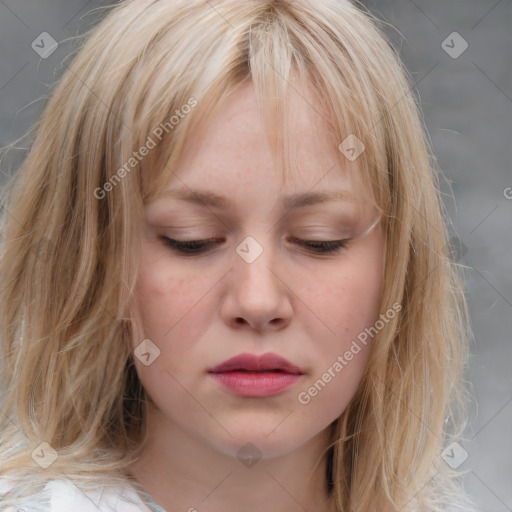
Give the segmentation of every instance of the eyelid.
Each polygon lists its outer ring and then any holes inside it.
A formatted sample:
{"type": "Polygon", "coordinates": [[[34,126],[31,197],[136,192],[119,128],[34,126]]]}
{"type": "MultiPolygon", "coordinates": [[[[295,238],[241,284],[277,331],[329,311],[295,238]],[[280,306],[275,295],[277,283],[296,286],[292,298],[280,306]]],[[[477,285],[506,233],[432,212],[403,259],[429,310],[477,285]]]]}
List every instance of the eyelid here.
{"type": "MultiPolygon", "coordinates": [[[[337,240],[306,240],[295,237],[291,237],[292,240],[312,254],[319,256],[337,255],[352,244],[353,239],[349,238],[337,240]]],[[[187,256],[198,256],[209,253],[208,248],[219,241],[214,238],[198,240],[177,240],[164,236],[160,237],[169,248],[180,255],[187,256]]]]}

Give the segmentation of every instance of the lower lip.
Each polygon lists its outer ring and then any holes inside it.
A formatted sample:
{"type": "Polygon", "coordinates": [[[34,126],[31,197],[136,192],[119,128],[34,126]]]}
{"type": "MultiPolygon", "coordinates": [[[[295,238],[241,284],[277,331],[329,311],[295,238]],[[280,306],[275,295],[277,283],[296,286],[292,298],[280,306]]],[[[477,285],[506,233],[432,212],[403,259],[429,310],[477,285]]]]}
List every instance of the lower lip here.
{"type": "Polygon", "coordinates": [[[269,372],[253,373],[249,372],[233,371],[234,372],[214,373],[209,374],[229,391],[239,396],[254,397],[265,397],[278,394],[289,388],[300,379],[301,375],[282,372],[269,372]]]}

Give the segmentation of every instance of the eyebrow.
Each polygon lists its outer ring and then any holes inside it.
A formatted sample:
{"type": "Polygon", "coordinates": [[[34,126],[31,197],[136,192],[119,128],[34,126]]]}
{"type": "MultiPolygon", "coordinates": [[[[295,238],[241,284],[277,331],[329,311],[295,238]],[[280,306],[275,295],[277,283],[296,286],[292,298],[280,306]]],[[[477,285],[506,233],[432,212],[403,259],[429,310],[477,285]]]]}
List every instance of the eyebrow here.
{"type": "MultiPolygon", "coordinates": [[[[160,197],[168,197],[188,202],[199,206],[215,208],[221,210],[233,210],[233,204],[228,197],[210,191],[205,191],[187,188],[181,188],[179,189],[171,189],[161,192],[160,197]]],[[[285,209],[291,209],[304,207],[316,204],[338,201],[355,201],[355,197],[348,190],[334,190],[299,193],[283,196],[282,200],[282,204],[285,209]]]]}

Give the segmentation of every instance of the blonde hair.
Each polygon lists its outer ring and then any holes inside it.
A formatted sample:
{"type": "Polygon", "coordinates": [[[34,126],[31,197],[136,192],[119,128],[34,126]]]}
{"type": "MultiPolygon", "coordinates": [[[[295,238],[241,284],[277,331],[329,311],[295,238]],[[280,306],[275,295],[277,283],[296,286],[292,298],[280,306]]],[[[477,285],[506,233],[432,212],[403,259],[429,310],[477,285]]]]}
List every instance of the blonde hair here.
{"type": "Polygon", "coordinates": [[[343,415],[332,425],[333,443],[326,453],[330,490],[339,511],[440,510],[454,496],[465,499],[457,479],[462,474],[450,469],[440,455],[450,442],[461,438],[466,422],[467,383],[464,377],[468,357],[469,317],[457,264],[450,255],[448,233],[436,169],[407,72],[372,14],[346,0],[280,1],[127,0],[120,3],[93,29],[54,91],[40,119],[31,150],[5,190],[0,273],[3,401],[0,419],[1,473],[20,478],[13,492],[28,493],[50,478],[66,473],[86,483],[103,482],[107,473],[113,482],[126,482],[125,468],[140,457],[146,438],[146,397],[133,364],[131,300],[137,276],[141,221],[145,203],[168,181],[190,133],[199,133],[236,87],[252,79],[268,126],[268,135],[281,170],[288,170],[286,100],[299,83],[308,83],[320,102],[310,106],[329,123],[336,146],[352,134],[364,144],[364,151],[355,162],[338,153],[359,191],[371,192],[384,229],[384,285],[379,306],[381,314],[398,302],[403,308],[373,339],[370,357],[359,388],[343,415]],[[30,456],[43,440],[59,453],[53,464],[43,471],[30,456]],[[138,159],[133,154],[154,140],[156,128],[161,126],[157,149],[138,159]]]}

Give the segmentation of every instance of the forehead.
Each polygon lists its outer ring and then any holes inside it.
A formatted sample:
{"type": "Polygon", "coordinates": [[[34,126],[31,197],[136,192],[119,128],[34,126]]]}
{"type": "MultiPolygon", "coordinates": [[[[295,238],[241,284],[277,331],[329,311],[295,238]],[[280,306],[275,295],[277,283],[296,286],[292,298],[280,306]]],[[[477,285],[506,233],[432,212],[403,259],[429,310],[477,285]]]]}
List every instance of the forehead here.
{"type": "MultiPolygon", "coordinates": [[[[265,98],[267,107],[274,108],[276,113],[279,110],[288,117],[290,125],[288,128],[294,133],[304,136],[310,136],[313,130],[330,131],[329,126],[330,121],[324,106],[306,81],[288,87],[286,96],[279,102],[273,102],[271,98],[265,98]]],[[[247,81],[236,88],[225,101],[220,110],[213,119],[212,123],[218,127],[222,125],[233,125],[247,133],[259,133],[265,131],[266,126],[263,119],[264,113],[261,108],[261,104],[252,81],[247,81]]],[[[210,125],[210,136],[214,130],[210,125]]]]}
{"type": "MultiPolygon", "coordinates": [[[[179,159],[174,166],[178,176],[185,176],[197,185],[202,185],[205,178],[222,188],[223,179],[234,178],[242,186],[249,173],[262,173],[262,169],[273,169],[272,176],[281,176],[280,186],[284,186],[287,181],[273,148],[277,147],[287,152],[289,187],[310,188],[320,181],[324,184],[344,182],[345,188],[349,188],[350,178],[342,163],[330,121],[324,106],[310,89],[303,84],[289,89],[289,94],[280,109],[286,108],[285,123],[277,128],[274,139],[268,127],[274,120],[264,116],[270,111],[262,111],[252,82],[247,82],[233,91],[219,110],[200,131],[192,131],[187,138],[179,159]]],[[[175,176],[171,176],[164,189],[177,181],[175,176]]],[[[279,111],[270,112],[279,116],[279,111]]]]}
{"type": "Polygon", "coordinates": [[[269,189],[282,195],[335,188],[349,191],[359,203],[374,202],[374,193],[367,174],[357,162],[348,162],[339,149],[340,130],[344,131],[342,123],[323,99],[327,97],[312,85],[311,79],[299,79],[287,84],[286,90],[274,95],[268,91],[256,90],[251,79],[229,87],[229,92],[213,101],[202,98],[190,118],[182,122],[186,128],[181,133],[177,151],[165,152],[157,166],[152,166],[144,200],[144,205],[156,201],[168,190],[188,184],[194,189],[205,188],[215,191],[224,191],[226,185],[236,183],[239,187],[254,188],[254,175],[260,176],[269,189]]]}

